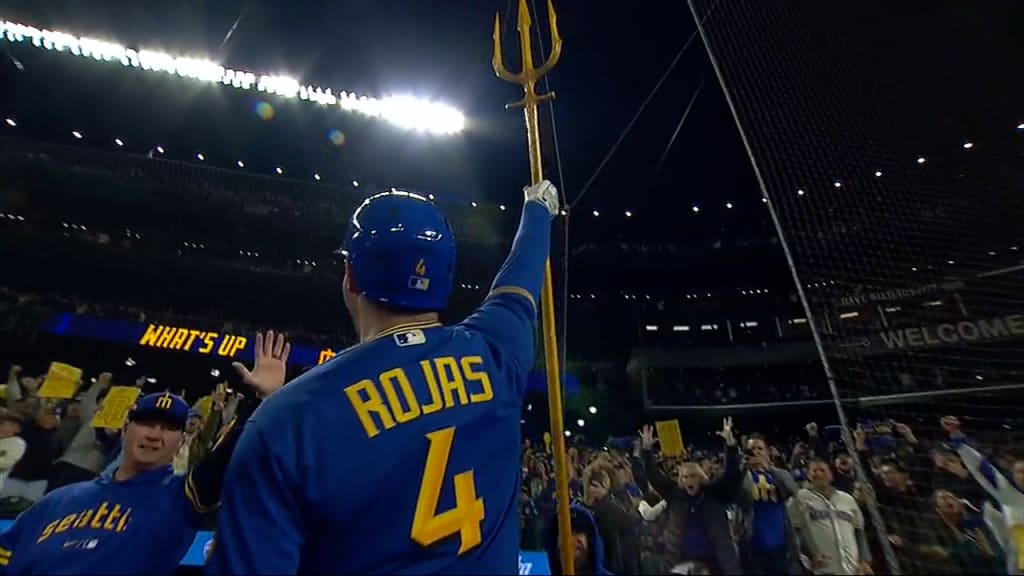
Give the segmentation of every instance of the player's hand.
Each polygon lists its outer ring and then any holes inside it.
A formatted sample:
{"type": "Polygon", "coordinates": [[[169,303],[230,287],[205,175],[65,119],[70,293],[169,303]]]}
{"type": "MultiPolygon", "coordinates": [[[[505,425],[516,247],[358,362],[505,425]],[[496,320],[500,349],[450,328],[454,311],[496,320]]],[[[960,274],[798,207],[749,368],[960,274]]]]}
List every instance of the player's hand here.
{"type": "Polygon", "coordinates": [[[558,192],[555,186],[549,180],[543,180],[539,183],[523,188],[526,202],[535,201],[545,206],[553,217],[559,214],[560,205],[558,192]]]}
{"type": "Polygon", "coordinates": [[[236,362],[231,365],[239,374],[245,383],[255,389],[260,397],[266,397],[282,387],[285,383],[287,362],[291,347],[284,335],[277,335],[271,330],[265,334],[257,333],[254,349],[254,366],[251,372],[242,363],[236,362]]]}

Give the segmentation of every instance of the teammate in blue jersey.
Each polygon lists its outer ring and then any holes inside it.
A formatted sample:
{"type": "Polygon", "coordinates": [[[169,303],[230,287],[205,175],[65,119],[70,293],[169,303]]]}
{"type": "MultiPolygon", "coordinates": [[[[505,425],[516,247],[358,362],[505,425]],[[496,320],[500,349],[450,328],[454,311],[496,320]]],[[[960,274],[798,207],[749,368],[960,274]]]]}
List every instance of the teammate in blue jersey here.
{"type": "MultiPolygon", "coordinates": [[[[172,461],[183,442],[190,407],[183,398],[166,392],[143,396],[130,413],[123,434],[123,461],[112,474],[105,474],[92,481],[71,484],[55,490],[21,514],[7,531],[0,535],[0,574],[25,575],[172,574],[193,542],[202,514],[216,507],[227,465],[244,425],[229,426],[210,455],[195,466],[187,476],[174,475],[172,461]]],[[[265,341],[257,335],[257,364],[252,373],[240,366],[243,378],[262,394],[269,394],[284,384],[284,370],[288,347],[283,336],[275,340],[271,331],[265,341]]],[[[255,407],[255,402],[241,405],[235,422],[243,423],[255,407]]]]}
{"type": "Polygon", "coordinates": [[[397,191],[370,196],[354,213],[345,245],[344,301],[362,341],[290,383],[256,412],[246,429],[229,468],[216,535],[207,571],[213,574],[513,574],[518,573],[520,452],[520,407],[528,373],[534,363],[537,304],[549,248],[550,222],[559,209],[557,190],[547,181],[525,189],[526,202],[512,249],[479,310],[459,324],[444,326],[437,320],[450,295],[455,273],[455,243],[449,223],[432,203],[418,195],[397,191]]]}

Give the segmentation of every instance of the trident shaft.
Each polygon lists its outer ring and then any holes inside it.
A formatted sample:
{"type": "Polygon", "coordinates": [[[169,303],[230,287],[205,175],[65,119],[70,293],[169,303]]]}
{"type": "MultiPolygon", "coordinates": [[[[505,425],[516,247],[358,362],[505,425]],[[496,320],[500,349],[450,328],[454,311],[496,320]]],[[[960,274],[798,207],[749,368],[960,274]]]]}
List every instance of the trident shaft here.
{"type": "MultiPolygon", "coordinates": [[[[519,73],[512,73],[505,67],[501,44],[501,30],[500,15],[495,15],[493,38],[494,47],[492,64],[498,78],[523,86],[524,96],[520,101],[506,105],[506,109],[523,108],[526,125],[532,183],[543,180],[543,171],[537,108],[539,103],[554,98],[554,93],[536,94],[536,82],[555,66],[561,56],[562,40],[558,32],[556,12],[550,0],[547,5],[553,50],[540,68],[534,68],[530,31],[532,22],[526,0],[519,0],[517,23],[522,69],[519,73]]],[[[574,575],[572,534],[571,530],[568,482],[568,467],[565,444],[563,412],[550,259],[547,261],[541,295],[541,311],[547,381],[547,393],[555,468],[561,567],[562,573],[568,576],[574,575]]]]}

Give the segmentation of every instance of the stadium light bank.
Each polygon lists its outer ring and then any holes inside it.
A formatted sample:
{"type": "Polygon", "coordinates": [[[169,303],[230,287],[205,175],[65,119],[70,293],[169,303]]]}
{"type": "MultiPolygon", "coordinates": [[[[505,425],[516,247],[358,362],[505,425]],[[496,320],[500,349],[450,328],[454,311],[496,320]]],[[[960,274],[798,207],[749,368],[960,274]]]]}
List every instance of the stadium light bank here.
{"type": "Polygon", "coordinates": [[[13,43],[27,42],[38,48],[70,54],[99,61],[118,62],[126,67],[169,74],[204,82],[218,83],[240,90],[253,90],[288,98],[296,98],[379,118],[403,128],[431,134],[448,135],[458,133],[465,129],[466,119],[460,111],[446,104],[433,102],[410,96],[389,96],[380,99],[343,91],[336,94],[329,88],[303,84],[288,76],[264,75],[228,68],[207,59],[174,56],[163,52],[130,48],[114,43],[30,26],[0,19],[0,39],[13,43]]]}

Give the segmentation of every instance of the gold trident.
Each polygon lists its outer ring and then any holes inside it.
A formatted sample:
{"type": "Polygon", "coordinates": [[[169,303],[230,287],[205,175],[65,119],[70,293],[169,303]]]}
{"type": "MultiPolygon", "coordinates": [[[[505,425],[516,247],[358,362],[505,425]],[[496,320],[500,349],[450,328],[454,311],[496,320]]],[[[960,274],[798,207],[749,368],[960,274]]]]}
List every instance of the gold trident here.
{"type": "MultiPolygon", "coordinates": [[[[523,86],[524,96],[522,100],[507,105],[506,109],[523,108],[526,123],[532,184],[543,180],[543,171],[537,108],[538,103],[554,99],[554,93],[536,94],[536,82],[555,66],[561,56],[562,40],[557,29],[557,17],[551,0],[547,4],[553,49],[541,68],[534,68],[530,32],[532,22],[526,0],[519,0],[518,13],[518,28],[522,70],[514,75],[504,66],[501,42],[500,14],[495,15],[493,38],[494,49],[492,62],[496,75],[501,79],[523,86]]],[[[541,309],[547,382],[548,403],[555,469],[561,568],[564,575],[571,576],[575,574],[570,516],[567,461],[565,444],[563,407],[562,402],[550,259],[546,263],[541,295],[541,309]]]]}

